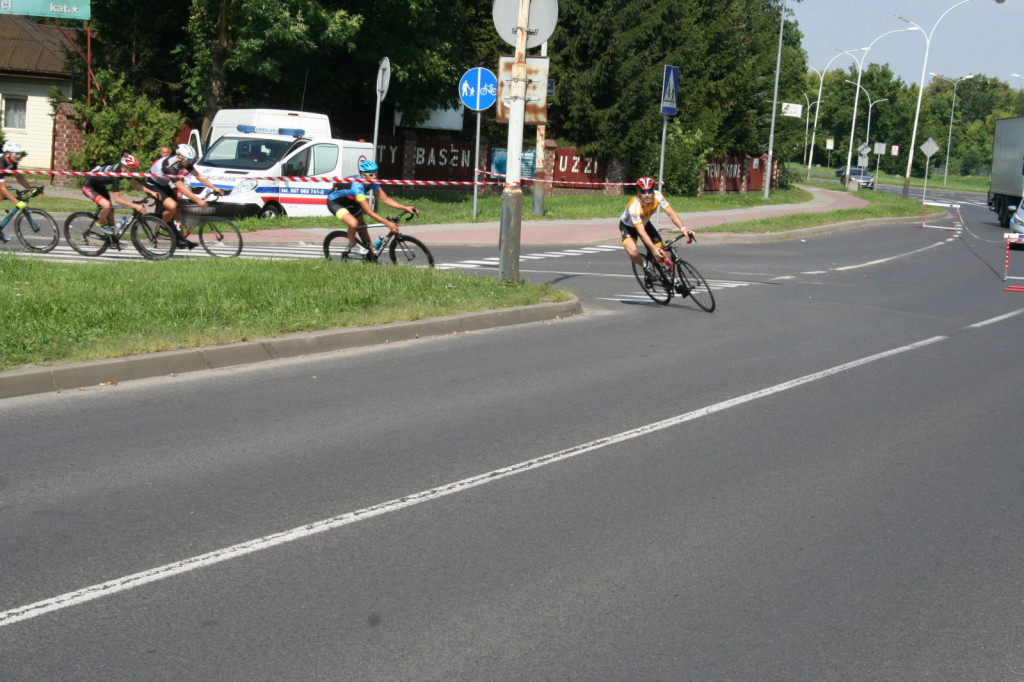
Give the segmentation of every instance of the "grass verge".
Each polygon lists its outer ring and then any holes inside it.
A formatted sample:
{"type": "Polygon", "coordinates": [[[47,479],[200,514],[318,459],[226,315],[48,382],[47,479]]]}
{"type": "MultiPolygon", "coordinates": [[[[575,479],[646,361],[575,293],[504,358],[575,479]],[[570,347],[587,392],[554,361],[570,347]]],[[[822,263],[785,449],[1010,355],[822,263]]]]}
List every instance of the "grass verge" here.
{"type": "Polygon", "coordinates": [[[160,262],[118,262],[115,266],[62,264],[0,253],[0,371],[29,364],[44,365],[279,336],[291,332],[378,324],[569,299],[572,295],[547,285],[509,284],[496,279],[449,271],[332,263],[327,261],[296,261],[183,259],[160,262]]]}

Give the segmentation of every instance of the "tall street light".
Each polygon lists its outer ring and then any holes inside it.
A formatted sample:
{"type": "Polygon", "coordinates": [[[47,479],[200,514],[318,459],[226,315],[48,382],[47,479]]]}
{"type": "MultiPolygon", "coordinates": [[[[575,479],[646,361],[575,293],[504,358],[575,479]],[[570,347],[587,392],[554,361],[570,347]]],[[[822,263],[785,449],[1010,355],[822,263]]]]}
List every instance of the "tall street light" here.
{"type": "Polygon", "coordinates": [[[919,29],[912,28],[910,29],[897,29],[886,32],[876,37],[867,47],[856,50],[862,52],[860,59],[854,58],[858,68],[858,74],[856,84],[858,88],[855,92],[855,96],[851,129],[850,140],[846,165],[846,172],[844,178],[844,183],[848,184],[850,176],[850,168],[852,161],[852,154],[854,142],[855,126],[863,69],[863,63],[874,44],[884,37],[896,33],[912,31],[919,29]]]}
{"type": "Polygon", "coordinates": [[[768,199],[770,195],[770,188],[772,177],[773,149],[775,132],[776,114],[778,107],[778,96],[781,61],[786,8],[786,0],[783,0],[780,10],[780,27],[779,32],[777,56],[772,104],[772,111],[767,160],[766,178],[763,197],[768,199]]]}
{"type": "MultiPolygon", "coordinates": [[[[865,94],[869,102],[869,104],[865,142],[869,144],[871,143],[870,135],[871,119],[871,111],[873,106],[878,103],[888,101],[888,98],[883,98],[872,100],[869,91],[861,85],[859,87],[865,94]]],[[[846,82],[853,84],[856,82],[847,79],[846,82]]]]}
{"type": "MultiPolygon", "coordinates": [[[[910,147],[908,151],[908,160],[902,196],[905,199],[909,197],[909,189],[913,158],[915,150],[917,132],[924,87],[924,82],[927,71],[927,65],[930,48],[931,37],[940,22],[949,12],[972,0],[961,0],[950,7],[937,19],[930,32],[925,32],[922,27],[899,14],[894,16],[921,31],[926,41],[926,47],[919,86],[919,92],[917,101],[910,147]]],[[[995,0],[998,4],[1002,4],[1005,0],[995,0]]]]}
{"type": "Polygon", "coordinates": [[[823,86],[823,81],[830,65],[837,59],[844,54],[854,57],[852,53],[848,51],[843,51],[833,57],[829,61],[821,72],[819,72],[811,67],[819,77],[819,85],[816,103],[815,115],[811,138],[811,144],[807,164],[807,173],[806,180],[810,180],[816,136],[816,132],[818,121],[818,116],[820,109],[821,98],[823,86]]]}
{"type": "Polygon", "coordinates": [[[974,74],[969,74],[963,77],[956,79],[951,79],[931,72],[930,76],[953,83],[953,90],[951,111],[947,144],[947,150],[944,175],[944,188],[947,184],[951,145],[951,139],[953,122],[955,109],[956,95],[956,87],[960,82],[974,77],[974,74]]]}

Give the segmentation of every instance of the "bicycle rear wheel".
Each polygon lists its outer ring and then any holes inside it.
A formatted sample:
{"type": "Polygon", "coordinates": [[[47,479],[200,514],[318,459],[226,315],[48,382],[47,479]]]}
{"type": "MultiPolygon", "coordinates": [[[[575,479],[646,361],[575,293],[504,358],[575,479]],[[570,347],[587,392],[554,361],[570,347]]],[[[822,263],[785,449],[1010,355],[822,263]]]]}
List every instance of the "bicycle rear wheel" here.
{"type": "Polygon", "coordinates": [[[717,306],[711,289],[704,277],[689,263],[679,259],[676,263],[677,273],[687,290],[682,296],[688,296],[698,306],[708,312],[713,312],[717,306]]]}
{"type": "Polygon", "coordinates": [[[55,220],[47,213],[41,209],[25,208],[18,217],[15,224],[15,232],[19,239],[25,247],[33,251],[44,253],[51,251],[59,242],[60,230],[55,220]]]}
{"type": "Polygon", "coordinates": [[[646,273],[644,268],[632,262],[633,273],[645,293],[654,301],[662,305],[667,305],[672,297],[673,291],[670,278],[663,271],[663,267],[648,256],[644,262],[653,275],[646,273]]]}
{"type": "Polygon", "coordinates": [[[243,244],[242,236],[236,225],[226,218],[200,218],[197,230],[200,243],[211,256],[223,258],[237,257],[241,252],[243,244]]]}
{"type": "Polygon", "coordinates": [[[329,233],[325,238],[323,244],[323,251],[326,258],[332,261],[357,262],[363,262],[367,261],[368,252],[362,251],[358,248],[350,249],[346,230],[336,230],[329,233]]]}
{"type": "Polygon", "coordinates": [[[94,257],[104,253],[111,244],[108,235],[98,226],[96,214],[88,212],[77,212],[69,215],[64,224],[63,229],[65,239],[70,247],[80,255],[94,257]]]}
{"type": "Polygon", "coordinates": [[[411,236],[398,234],[391,242],[389,249],[389,255],[391,262],[395,265],[418,267],[434,267],[434,259],[428,248],[419,240],[411,236]]]}
{"type": "Polygon", "coordinates": [[[131,227],[131,240],[136,249],[146,258],[152,260],[161,260],[169,258],[174,253],[177,243],[177,236],[172,228],[162,220],[152,215],[136,216],[131,227]]]}

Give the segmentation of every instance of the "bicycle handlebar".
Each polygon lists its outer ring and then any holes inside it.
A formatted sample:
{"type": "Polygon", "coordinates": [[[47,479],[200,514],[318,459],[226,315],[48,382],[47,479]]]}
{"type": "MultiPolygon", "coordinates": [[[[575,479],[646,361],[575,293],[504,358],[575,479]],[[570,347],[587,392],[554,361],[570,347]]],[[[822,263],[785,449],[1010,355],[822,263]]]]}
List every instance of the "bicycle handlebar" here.
{"type": "Polygon", "coordinates": [[[404,218],[405,222],[406,221],[412,220],[417,214],[407,211],[403,211],[402,213],[396,216],[385,216],[388,220],[392,222],[397,223],[404,218]]]}
{"type": "MultiPolygon", "coordinates": [[[[680,240],[687,235],[681,234],[680,235],[669,241],[664,245],[669,246],[674,244],[680,240]]],[[[687,243],[695,243],[697,240],[695,234],[687,239],[687,243]]]]}

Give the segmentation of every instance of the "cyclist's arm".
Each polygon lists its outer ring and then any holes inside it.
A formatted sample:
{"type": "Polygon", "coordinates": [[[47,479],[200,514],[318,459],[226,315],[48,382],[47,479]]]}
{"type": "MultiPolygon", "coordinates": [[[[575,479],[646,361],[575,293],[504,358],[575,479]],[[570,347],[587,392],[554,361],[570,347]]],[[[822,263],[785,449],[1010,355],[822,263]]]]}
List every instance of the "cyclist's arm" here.
{"type": "MultiPolygon", "coordinates": [[[[145,207],[141,204],[133,202],[128,198],[122,197],[121,193],[116,191],[112,191],[111,194],[112,199],[118,204],[140,212],[145,212],[145,207]]],[[[138,183],[132,182],[130,184],[137,189],[141,188],[138,183]]]]}
{"type": "Polygon", "coordinates": [[[685,227],[681,219],[671,206],[666,203],[663,207],[665,212],[669,217],[672,222],[678,229],[689,237],[692,237],[694,233],[685,227]]]}
{"type": "MultiPolygon", "coordinates": [[[[393,232],[400,231],[395,223],[379,215],[373,211],[365,194],[361,194],[357,201],[365,214],[374,220],[384,225],[393,232]]],[[[395,207],[395,205],[388,202],[385,197],[380,195],[380,190],[378,190],[378,197],[386,203],[395,207]]]]}
{"type": "Polygon", "coordinates": [[[393,199],[381,188],[377,190],[378,196],[379,199],[386,204],[394,208],[414,214],[418,214],[418,210],[413,206],[407,206],[400,203],[393,199]]]}

